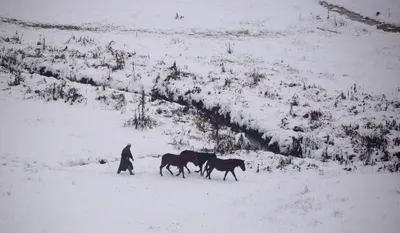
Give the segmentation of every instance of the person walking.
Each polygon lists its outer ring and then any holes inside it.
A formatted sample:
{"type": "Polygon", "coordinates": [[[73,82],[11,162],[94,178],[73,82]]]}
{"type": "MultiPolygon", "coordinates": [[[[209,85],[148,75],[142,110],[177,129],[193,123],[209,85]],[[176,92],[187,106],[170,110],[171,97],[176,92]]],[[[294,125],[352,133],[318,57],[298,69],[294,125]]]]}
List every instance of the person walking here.
{"type": "Polygon", "coordinates": [[[131,158],[133,163],[134,160],[130,150],[131,146],[131,145],[129,142],[126,147],[122,150],[120,164],[118,169],[117,174],[120,174],[121,171],[125,171],[128,170],[131,176],[135,174],[132,172],[133,168],[133,165],[130,160],[131,158]]]}

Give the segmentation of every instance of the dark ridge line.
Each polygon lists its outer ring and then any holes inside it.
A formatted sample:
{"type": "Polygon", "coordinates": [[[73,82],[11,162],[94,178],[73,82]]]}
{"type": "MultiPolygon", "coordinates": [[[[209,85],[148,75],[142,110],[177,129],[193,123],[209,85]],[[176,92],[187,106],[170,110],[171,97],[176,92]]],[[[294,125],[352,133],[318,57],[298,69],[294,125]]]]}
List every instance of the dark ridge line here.
{"type": "MultiPolygon", "coordinates": [[[[56,72],[53,72],[49,70],[47,70],[45,66],[40,66],[39,70],[36,68],[32,69],[28,68],[25,69],[31,74],[38,74],[46,77],[53,78],[57,80],[65,79],[71,82],[76,83],[93,86],[94,87],[101,87],[105,85],[101,83],[100,83],[89,77],[82,77],[79,79],[71,79],[64,77],[65,78],[60,77],[60,74],[56,72]]],[[[114,87],[112,88],[106,85],[108,88],[119,91],[124,92],[136,94],[141,94],[140,92],[136,91],[130,91],[126,89],[128,88],[116,88],[114,87]]]]}
{"type": "Polygon", "coordinates": [[[175,100],[173,93],[168,93],[169,96],[166,96],[160,93],[157,89],[153,89],[151,93],[152,100],[164,100],[170,102],[176,103],[185,106],[192,106],[203,113],[208,117],[212,116],[218,123],[227,126],[235,132],[243,132],[249,135],[252,139],[257,141],[263,146],[262,150],[270,151],[276,154],[281,154],[287,156],[292,156],[300,158],[303,158],[301,143],[302,139],[292,137],[293,141],[296,141],[296,145],[290,151],[286,153],[281,151],[277,142],[270,145],[269,144],[272,138],[268,137],[263,138],[264,133],[260,132],[255,129],[249,128],[246,126],[241,126],[234,122],[231,122],[231,117],[229,112],[224,115],[219,113],[220,106],[215,106],[210,109],[207,108],[202,101],[190,100],[186,100],[180,95],[176,96],[178,100],[175,100]]]}
{"type": "Polygon", "coordinates": [[[320,5],[326,8],[330,11],[332,11],[348,17],[351,20],[363,23],[372,26],[376,26],[377,29],[385,31],[385,32],[400,33],[400,26],[396,26],[395,24],[386,23],[367,17],[365,17],[358,13],[356,13],[338,5],[331,4],[325,1],[319,1],[320,5]]]}
{"type": "Polygon", "coordinates": [[[186,31],[159,30],[149,29],[124,29],[121,27],[115,26],[93,27],[73,25],[63,24],[57,24],[45,23],[33,22],[25,21],[13,18],[9,18],[0,16],[0,22],[32,28],[51,29],[63,30],[68,31],[78,31],[101,32],[113,32],[111,31],[138,33],[154,34],[167,35],[178,35],[197,36],[212,37],[217,36],[238,37],[261,37],[269,35],[273,37],[280,37],[288,35],[288,32],[271,31],[267,29],[262,29],[252,33],[247,29],[225,30],[217,31],[219,30],[209,30],[193,29],[186,31]]]}
{"type": "Polygon", "coordinates": [[[85,27],[74,25],[53,24],[45,23],[39,23],[24,21],[13,18],[0,17],[0,22],[12,24],[16,25],[20,25],[24,27],[38,28],[47,29],[70,30],[69,31],[73,30],[74,31],[89,31],[93,32],[102,31],[109,31],[107,30],[96,27],[85,27]]]}

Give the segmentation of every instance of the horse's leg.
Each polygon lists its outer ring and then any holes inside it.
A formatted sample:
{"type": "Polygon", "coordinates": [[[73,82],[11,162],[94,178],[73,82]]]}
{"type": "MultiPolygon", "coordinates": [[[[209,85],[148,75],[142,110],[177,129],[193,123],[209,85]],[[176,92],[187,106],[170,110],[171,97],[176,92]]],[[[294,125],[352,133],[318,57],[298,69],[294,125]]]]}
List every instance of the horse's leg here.
{"type": "Polygon", "coordinates": [[[209,175],[209,170],[210,170],[208,165],[206,164],[205,168],[204,169],[203,174],[206,173],[207,173],[205,177],[206,179],[209,175]]]}
{"type": "MultiPolygon", "coordinates": [[[[182,170],[180,166],[178,166],[178,170],[179,170],[178,174],[175,175],[178,176],[182,173],[182,171],[183,169],[182,170]]],[[[183,166],[181,167],[183,168],[183,166]]]]}
{"type": "Polygon", "coordinates": [[[208,163],[208,161],[207,161],[204,167],[204,168],[203,172],[202,177],[206,171],[207,172],[206,179],[208,175],[209,177],[209,173],[210,167],[208,163]]]}
{"type": "Polygon", "coordinates": [[[185,168],[189,171],[187,172],[191,173],[187,166],[187,165],[186,163],[185,168]]]}
{"type": "Polygon", "coordinates": [[[166,168],[167,168],[167,169],[171,174],[172,175],[173,175],[172,171],[170,169],[170,165],[168,164],[166,168]]]}
{"type": "Polygon", "coordinates": [[[202,177],[204,174],[203,168],[203,164],[202,165],[201,163],[200,168],[199,170],[202,177]]]}
{"type": "Polygon", "coordinates": [[[162,168],[166,165],[165,164],[161,164],[160,167],[160,175],[163,176],[162,172],[162,168]]]}
{"type": "MultiPolygon", "coordinates": [[[[199,170],[194,172],[198,173],[198,172],[202,173],[202,170],[203,164],[201,163],[198,164],[199,170]]],[[[202,174],[201,173],[201,175],[202,175],[202,174]]]]}
{"type": "Polygon", "coordinates": [[[231,171],[231,172],[233,175],[236,181],[238,181],[234,172],[234,170],[231,171]]]}
{"type": "Polygon", "coordinates": [[[184,167],[182,165],[181,169],[182,173],[182,177],[185,178],[184,173],[184,167]]]}
{"type": "Polygon", "coordinates": [[[214,168],[210,168],[207,170],[207,174],[206,178],[209,177],[207,178],[211,179],[210,175],[214,168]]]}
{"type": "Polygon", "coordinates": [[[225,181],[227,175],[229,171],[226,171],[223,179],[225,181]]]}
{"type": "Polygon", "coordinates": [[[200,165],[200,168],[201,176],[203,176],[207,169],[208,165],[205,161],[205,166],[204,163],[200,165]]]}

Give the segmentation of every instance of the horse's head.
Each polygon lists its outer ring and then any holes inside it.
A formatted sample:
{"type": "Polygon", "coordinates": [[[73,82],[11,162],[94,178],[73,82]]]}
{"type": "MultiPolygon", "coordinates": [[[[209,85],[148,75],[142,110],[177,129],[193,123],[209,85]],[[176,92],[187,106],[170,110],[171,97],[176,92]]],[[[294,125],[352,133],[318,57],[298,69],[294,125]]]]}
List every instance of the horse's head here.
{"type": "Polygon", "coordinates": [[[246,169],[244,160],[240,160],[239,165],[242,170],[243,171],[247,170],[246,169]]]}

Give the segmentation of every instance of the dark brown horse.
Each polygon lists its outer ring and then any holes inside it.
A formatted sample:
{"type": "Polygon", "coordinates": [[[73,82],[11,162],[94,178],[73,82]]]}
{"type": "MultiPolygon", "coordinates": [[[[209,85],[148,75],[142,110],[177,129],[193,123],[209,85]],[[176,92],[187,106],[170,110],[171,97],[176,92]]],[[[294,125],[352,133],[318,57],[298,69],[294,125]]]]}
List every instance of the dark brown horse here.
{"type": "Polygon", "coordinates": [[[160,175],[163,176],[162,172],[162,168],[166,166],[167,170],[173,175],[172,171],[170,170],[170,166],[174,166],[178,167],[179,171],[179,173],[175,176],[179,176],[182,173],[183,178],[185,178],[184,173],[184,169],[183,169],[187,164],[188,162],[192,162],[193,164],[197,166],[197,158],[195,157],[187,157],[173,154],[167,153],[162,156],[160,168],[160,175]]]}
{"type": "Polygon", "coordinates": [[[213,159],[208,160],[206,167],[207,174],[206,179],[207,177],[211,179],[210,175],[213,170],[215,169],[219,171],[225,171],[225,175],[223,179],[224,181],[229,171],[232,173],[236,181],[238,181],[234,172],[234,169],[239,166],[244,172],[246,170],[244,160],[238,159],[223,159],[215,158],[213,159]]]}
{"type": "MultiPolygon", "coordinates": [[[[197,158],[199,169],[198,171],[194,171],[197,173],[200,172],[201,176],[203,176],[203,165],[210,159],[215,158],[217,157],[215,153],[196,152],[194,151],[189,150],[185,150],[180,153],[181,156],[186,156],[192,158],[190,159],[194,159],[195,156],[197,158]]],[[[189,173],[190,173],[190,170],[185,166],[189,173]]]]}

